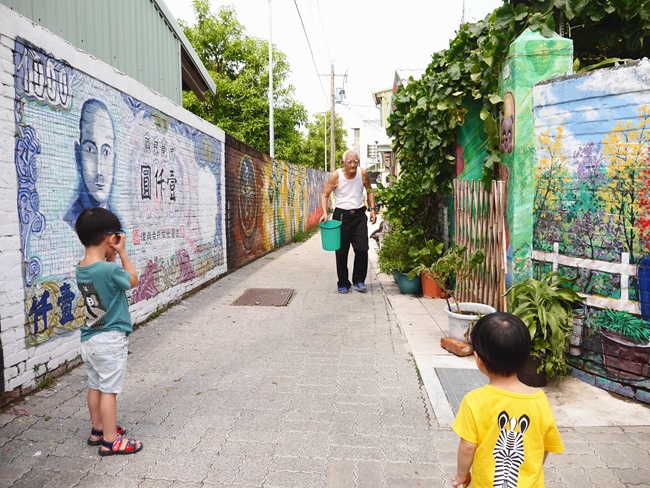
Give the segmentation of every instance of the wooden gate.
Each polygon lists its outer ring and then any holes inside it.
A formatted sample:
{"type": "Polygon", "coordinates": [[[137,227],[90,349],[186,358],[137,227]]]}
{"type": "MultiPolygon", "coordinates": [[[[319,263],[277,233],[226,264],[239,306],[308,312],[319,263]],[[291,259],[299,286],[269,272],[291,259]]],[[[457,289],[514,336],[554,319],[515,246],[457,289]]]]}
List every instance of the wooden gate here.
{"type": "Polygon", "coordinates": [[[457,245],[466,245],[469,253],[481,248],[485,253],[485,260],[467,281],[457,284],[457,296],[460,301],[485,303],[492,306],[499,311],[507,311],[506,300],[504,296],[506,289],[506,208],[505,181],[492,181],[491,191],[487,192],[480,181],[466,180],[454,180],[454,240],[457,245]]]}

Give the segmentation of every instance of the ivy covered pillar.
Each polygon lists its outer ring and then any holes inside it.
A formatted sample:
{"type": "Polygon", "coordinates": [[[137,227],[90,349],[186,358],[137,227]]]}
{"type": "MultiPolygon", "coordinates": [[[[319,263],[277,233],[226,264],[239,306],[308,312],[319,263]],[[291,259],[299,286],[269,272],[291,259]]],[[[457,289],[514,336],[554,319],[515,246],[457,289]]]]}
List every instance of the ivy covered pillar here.
{"type": "Polygon", "coordinates": [[[542,81],[572,73],[573,59],[573,44],[571,40],[556,35],[548,38],[527,28],[510,46],[500,78],[499,93],[503,100],[503,108],[500,118],[500,145],[502,163],[498,169],[498,178],[507,181],[507,250],[508,268],[506,282],[507,286],[524,280],[532,275],[532,264],[531,257],[533,236],[536,163],[532,93],[532,87],[542,81]]]}

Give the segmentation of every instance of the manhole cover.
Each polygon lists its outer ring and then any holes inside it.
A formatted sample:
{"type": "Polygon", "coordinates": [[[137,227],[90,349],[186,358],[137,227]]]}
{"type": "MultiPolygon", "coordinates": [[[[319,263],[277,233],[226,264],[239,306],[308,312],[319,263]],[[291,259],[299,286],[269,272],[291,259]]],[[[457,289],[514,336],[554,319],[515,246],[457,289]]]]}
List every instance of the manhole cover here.
{"type": "Polygon", "coordinates": [[[279,289],[257,288],[249,288],[238,298],[232,304],[236,306],[286,306],[290,300],[294,292],[294,289],[279,289]]]}

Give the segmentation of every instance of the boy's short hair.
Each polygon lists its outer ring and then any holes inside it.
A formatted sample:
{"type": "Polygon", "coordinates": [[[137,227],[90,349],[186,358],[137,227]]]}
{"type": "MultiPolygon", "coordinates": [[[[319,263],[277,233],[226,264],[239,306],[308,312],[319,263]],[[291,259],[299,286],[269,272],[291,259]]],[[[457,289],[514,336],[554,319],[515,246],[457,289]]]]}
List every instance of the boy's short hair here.
{"type": "Polygon", "coordinates": [[[85,209],[77,219],[75,225],[75,230],[80,240],[84,247],[95,246],[101,244],[108,232],[117,232],[121,230],[121,224],[117,216],[110,211],[101,207],[85,209]]]}
{"type": "Polygon", "coordinates": [[[522,369],[530,353],[531,345],[531,338],[527,327],[520,318],[510,313],[496,312],[484,316],[478,320],[472,330],[471,335],[472,346],[488,371],[494,374],[504,376],[511,376],[522,369]]]}

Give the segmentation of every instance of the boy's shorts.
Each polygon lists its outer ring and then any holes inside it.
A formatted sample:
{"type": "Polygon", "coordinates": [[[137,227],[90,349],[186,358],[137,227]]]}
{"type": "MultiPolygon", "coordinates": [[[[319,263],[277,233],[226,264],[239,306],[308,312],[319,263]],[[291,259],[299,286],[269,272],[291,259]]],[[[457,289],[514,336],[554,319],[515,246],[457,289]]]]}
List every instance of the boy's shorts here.
{"type": "Polygon", "coordinates": [[[86,341],[81,342],[81,355],[85,364],[90,388],[106,393],[122,393],[126,369],[128,350],[128,340],[124,331],[112,331],[99,333],[94,335],[86,341]]]}

